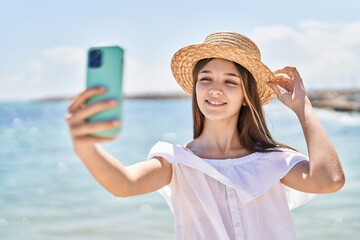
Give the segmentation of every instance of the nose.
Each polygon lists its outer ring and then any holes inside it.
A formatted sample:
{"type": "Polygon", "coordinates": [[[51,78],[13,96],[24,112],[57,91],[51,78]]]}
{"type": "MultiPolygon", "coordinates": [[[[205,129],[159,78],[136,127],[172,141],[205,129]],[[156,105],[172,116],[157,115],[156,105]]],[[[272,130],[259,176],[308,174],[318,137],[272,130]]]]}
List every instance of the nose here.
{"type": "Polygon", "coordinates": [[[209,94],[213,96],[213,97],[217,97],[223,95],[223,90],[218,86],[216,85],[218,84],[213,84],[209,90],[209,94]]]}

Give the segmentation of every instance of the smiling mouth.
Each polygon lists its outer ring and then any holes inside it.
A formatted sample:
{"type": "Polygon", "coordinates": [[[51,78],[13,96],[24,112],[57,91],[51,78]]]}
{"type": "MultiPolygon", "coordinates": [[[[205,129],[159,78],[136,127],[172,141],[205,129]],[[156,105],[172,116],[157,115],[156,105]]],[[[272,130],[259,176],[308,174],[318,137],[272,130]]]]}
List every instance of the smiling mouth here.
{"type": "Polygon", "coordinates": [[[211,100],[205,100],[206,102],[207,103],[212,106],[222,106],[226,104],[227,103],[219,101],[211,100]]]}

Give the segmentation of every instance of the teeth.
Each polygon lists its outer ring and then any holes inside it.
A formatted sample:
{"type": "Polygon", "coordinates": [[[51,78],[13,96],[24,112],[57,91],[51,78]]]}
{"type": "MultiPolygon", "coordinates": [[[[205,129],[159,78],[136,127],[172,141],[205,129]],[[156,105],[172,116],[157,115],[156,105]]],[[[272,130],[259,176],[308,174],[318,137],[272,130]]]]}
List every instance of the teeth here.
{"type": "Polygon", "coordinates": [[[213,101],[208,100],[209,103],[213,105],[223,105],[224,103],[223,102],[213,101]]]}

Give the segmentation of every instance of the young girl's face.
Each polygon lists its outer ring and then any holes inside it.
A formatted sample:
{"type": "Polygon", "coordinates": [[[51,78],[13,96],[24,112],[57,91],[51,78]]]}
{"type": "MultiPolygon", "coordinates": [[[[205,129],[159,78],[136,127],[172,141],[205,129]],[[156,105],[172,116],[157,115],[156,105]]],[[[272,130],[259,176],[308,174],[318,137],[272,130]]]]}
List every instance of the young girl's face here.
{"type": "Polygon", "coordinates": [[[206,119],[215,120],[223,120],[233,118],[237,121],[240,110],[244,100],[244,94],[242,89],[240,76],[233,62],[223,59],[214,59],[209,62],[200,70],[196,84],[196,92],[197,102],[200,110],[204,115],[206,119]]]}

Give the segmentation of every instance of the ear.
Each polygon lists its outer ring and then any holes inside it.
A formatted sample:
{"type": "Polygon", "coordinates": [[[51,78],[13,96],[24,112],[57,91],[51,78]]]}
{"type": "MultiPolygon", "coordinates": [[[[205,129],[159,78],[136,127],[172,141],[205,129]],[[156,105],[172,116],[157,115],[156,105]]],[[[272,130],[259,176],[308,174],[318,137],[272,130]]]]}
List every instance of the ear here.
{"type": "Polygon", "coordinates": [[[243,106],[247,106],[246,102],[244,101],[242,105],[243,106]]]}

